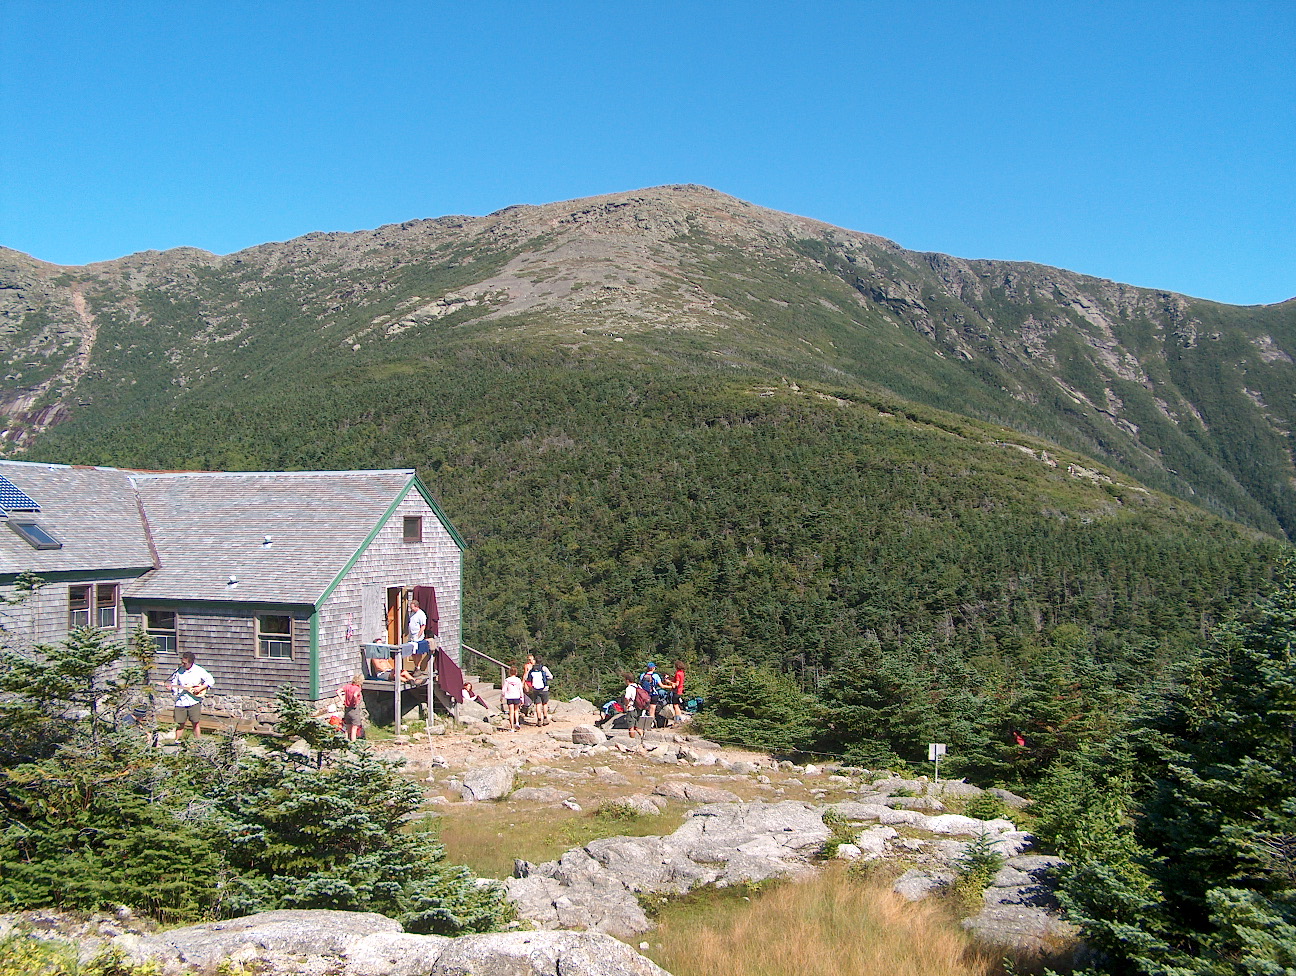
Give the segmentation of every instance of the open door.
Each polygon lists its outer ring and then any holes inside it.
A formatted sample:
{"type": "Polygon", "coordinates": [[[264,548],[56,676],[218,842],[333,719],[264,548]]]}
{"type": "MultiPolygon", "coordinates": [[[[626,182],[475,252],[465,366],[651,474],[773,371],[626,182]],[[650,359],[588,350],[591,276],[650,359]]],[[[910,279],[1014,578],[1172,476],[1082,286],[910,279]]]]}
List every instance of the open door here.
{"type": "Polygon", "coordinates": [[[387,644],[399,645],[402,641],[404,622],[406,611],[404,595],[405,590],[402,586],[387,587],[387,609],[386,613],[387,625],[387,644]]]}

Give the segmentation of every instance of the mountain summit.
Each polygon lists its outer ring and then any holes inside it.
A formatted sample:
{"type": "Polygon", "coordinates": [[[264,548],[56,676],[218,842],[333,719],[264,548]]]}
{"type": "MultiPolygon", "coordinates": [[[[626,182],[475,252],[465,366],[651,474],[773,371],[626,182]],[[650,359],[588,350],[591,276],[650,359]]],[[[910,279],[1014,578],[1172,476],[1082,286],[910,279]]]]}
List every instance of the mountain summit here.
{"type": "Polygon", "coordinates": [[[99,431],[221,397],[233,402],[276,383],[329,382],[343,395],[348,376],[386,369],[395,383],[412,382],[422,361],[447,365],[468,351],[561,357],[591,367],[753,377],[839,389],[880,391],[1047,438],[1275,536],[1296,532],[1296,472],[1288,439],[1296,421],[1296,300],[1261,308],[1228,306],[1033,264],[967,259],[909,251],[885,239],[762,208],[698,185],[662,187],[537,206],[514,206],[483,217],[448,216],[351,233],[315,233],[222,256],[191,249],[143,253],[79,268],[57,267],[0,248],[0,304],[6,371],[0,398],[10,452],[39,445],[56,432],[99,431]]]}

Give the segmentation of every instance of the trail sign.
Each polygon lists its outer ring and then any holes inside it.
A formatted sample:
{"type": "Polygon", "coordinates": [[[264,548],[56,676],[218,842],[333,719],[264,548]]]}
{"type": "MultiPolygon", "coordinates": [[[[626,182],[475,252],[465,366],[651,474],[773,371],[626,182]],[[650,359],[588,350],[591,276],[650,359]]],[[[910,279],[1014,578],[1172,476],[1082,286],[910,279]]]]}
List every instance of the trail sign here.
{"type": "Polygon", "coordinates": [[[939,758],[946,754],[947,748],[946,744],[938,743],[929,743],[928,754],[929,761],[935,762],[935,774],[934,781],[939,784],[939,758]]]}

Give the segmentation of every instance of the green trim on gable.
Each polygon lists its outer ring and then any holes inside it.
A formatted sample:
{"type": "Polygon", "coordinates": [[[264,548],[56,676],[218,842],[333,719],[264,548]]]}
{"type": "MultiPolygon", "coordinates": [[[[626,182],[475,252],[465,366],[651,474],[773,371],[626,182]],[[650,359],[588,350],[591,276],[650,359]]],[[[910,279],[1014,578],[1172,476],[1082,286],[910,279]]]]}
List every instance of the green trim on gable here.
{"type": "Polygon", "coordinates": [[[320,621],[319,612],[315,611],[310,618],[310,697],[312,701],[320,700],[320,621]]]}
{"type": "Polygon", "coordinates": [[[344,565],[339,572],[323,591],[316,602],[317,607],[322,607],[333,592],[340,584],[368,548],[408,494],[411,484],[407,484],[376,523],[362,543],[344,565]]]}
{"type": "MultiPolygon", "coordinates": [[[[316,607],[322,607],[361,557],[409,494],[411,489],[415,488],[437,517],[462,553],[466,546],[464,539],[445,515],[416,474],[414,474],[408,483],[386,510],[365,539],[322,593],[316,602],[316,607]]],[[[460,583],[462,593],[462,577],[460,583]]]]}
{"type": "Polygon", "coordinates": [[[438,504],[416,473],[413,478],[413,483],[425,501],[433,511],[449,533],[461,552],[466,548],[466,542],[438,504]]]}

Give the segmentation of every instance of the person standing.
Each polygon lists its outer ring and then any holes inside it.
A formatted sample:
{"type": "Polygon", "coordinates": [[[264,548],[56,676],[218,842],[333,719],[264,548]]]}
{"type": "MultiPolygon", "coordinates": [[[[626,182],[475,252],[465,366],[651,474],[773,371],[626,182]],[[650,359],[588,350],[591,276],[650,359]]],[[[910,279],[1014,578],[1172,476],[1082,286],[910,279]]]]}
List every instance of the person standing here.
{"type": "Polygon", "coordinates": [[[638,695],[639,687],[632,673],[624,673],[623,680],[627,683],[623,693],[623,710],[630,716],[629,735],[632,739],[637,733],[638,716],[636,710],[636,702],[638,695]]]}
{"type": "Polygon", "coordinates": [[[502,696],[507,706],[509,723],[512,730],[517,731],[521,726],[521,709],[523,693],[523,681],[518,675],[517,667],[510,667],[508,676],[504,680],[502,687],[502,696]]]}
{"type": "Polygon", "coordinates": [[[527,658],[527,668],[524,680],[530,685],[529,695],[536,708],[536,726],[550,725],[548,706],[550,699],[550,688],[553,678],[552,674],[548,668],[531,653],[527,658]]]}
{"type": "Polygon", "coordinates": [[[354,674],[348,683],[343,685],[339,691],[343,698],[344,712],[342,722],[342,726],[349,742],[354,742],[360,735],[362,728],[362,690],[363,674],[354,674]]]}
{"type": "Polygon", "coordinates": [[[682,723],[685,698],[685,680],[686,676],[685,667],[682,661],[676,660],[674,664],[673,695],[674,713],[673,718],[675,724],[682,723]]]}
{"type": "Polygon", "coordinates": [[[655,662],[648,662],[645,670],[638,679],[638,686],[648,694],[648,703],[646,709],[647,722],[645,727],[642,731],[646,734],[647,730],[656,728],[656,722],[657,710],[664,700],[664,694],[661,679],[656,670],[655,662]]]}
{"type": "Polygon", "coordinates": [[[200,727],[202,699],[214,684],[214,679],[208,671],[196,664],[196,655],[191,652],[183,652],[180,657],[181,663],[170,679],[169,686],[175,697],[174,714],[177,742],[182,734],[185,724],[189,724],[195,737],[201,737],[200,727]]]}
{"type": "MultiPolygon", "coordinates": [[[[427,621],[426,613],[421,609],[418,599],[410,599],[410,614],[408,622],[408,640],[417,645],[424,641],[427,621]]],[[[416,647],[416,651],[423,649],[416,647]]]]}

